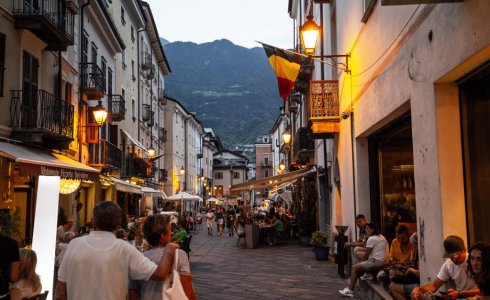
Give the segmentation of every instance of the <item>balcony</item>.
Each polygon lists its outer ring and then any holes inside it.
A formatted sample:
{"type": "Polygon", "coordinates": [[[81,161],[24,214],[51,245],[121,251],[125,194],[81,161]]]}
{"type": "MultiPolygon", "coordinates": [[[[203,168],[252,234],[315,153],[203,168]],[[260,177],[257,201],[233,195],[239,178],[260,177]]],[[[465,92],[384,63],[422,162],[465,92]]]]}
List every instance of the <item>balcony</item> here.
{"type": "Polygon", "coordinates": [[[11,137],[28,143],[52,149],[67,149],[70,143],[73,139],[74,115],[74,106],[67,103],[63,100],[43,90],[12,90],[10,109],[12,133],[11,137]]]}
{"type": "Polygon", "coordinates": [[[45,42],[47,46],[45,50],[52,51],[66,51],[67,47],[74,44],[74,35],[75,15],[72,10],[67,9],[66,1],[52,0],[14,0],[12,12],[15,20],[15,28],[28,30],[45,42]]]}
{"type": "Polygon", "coordinates": [[[123,172],[124,177],[133,177],[146,178],[147,176],[147,170],[148,164],[146,160],[132,153],[129,153],[127,157],[125,159],[125,167],[123,172]]]}
{"type": "Polygon", "coordinates": [[[297,131],[294,136],[292,149],[293,159],[292,165],[308,165],[314,163],[314,141],[311,137],[311,135],[308,128],[304,127],[300,127],[297,131]]]}
{"type": "Polygon", "coordinates": [[[148,70],[146,70],[146,78],[147,80],[151,80],[155,78],[156,72],[156,70],[154,66],[152,64],[148,70]]]}
{"type": "Polygon", "coordinates": [[[326,80],[322,81],[310,81],[310,98],[309,123],[312,133],[312,137],[318,139],[333,138],[335,133],[339,133],[340,129],[340,119],[338,95],[338,81],[334,80],[326,80]]]}
{"type": "Polygon", "coordinates": [[[110,143],[104,140],[99,140],[94,144],[89,144],[89,165],[98,169],[120,169],[122,161],[122,152],[117,146],[110,143]]]}
{"type": "Polygon", "coordinates": [[[86,95],[88,99],[93,100],[100,100],[104,96],[105,90],[105,77],[103,71],[94,63],[80,63],[80,74],[81,72],[80,81],[80,89],[82,93],[86,95]]]}
{"type": "Polygon", "coordinates": [[[166,105],[167,103],[166,93],[164,89],[160,88],[158,90],[158,101],[160,105],[166,105]]]}
{"type": "Polygon", "coordinates": [[[147,122],[150,121],[151,116],[150,115],[151,109],[151,105],[149,104],[142,104],[142,120],[143,122],[147,122]]]}
{"type": "Polygon", "coordinates": [[[152,58],[150,53],[146,52],[143,55],[143,57],[141,67],[142,70],[149,70],[152,65],[152,58]]]}
{"type": "Polygon", "coordinates": [[[167,140],[167,130],[165,128],[161,127],[158,130],[158,138],[160,142],[165,143],[167,140]]]}
{"type": "Polygon", "coordinates": [[[149,116],[149,120],[147,122],[147,126],[149,127],[153,127],[155,124],[155,113],[154,111],[150,111],[148,112],[149,116]]]}
{"type": "Polygon", "coordinates": [[[268,160],[264,160],[261,165],[263,168],[270,168],[271,166],[271,162],[268,160]]]}
{"type": "Polygon", "coordinates": [[[121,121],[125,119],[125,101],[122,97],[121,95],[108,95],[109,112],[111,116],[111,120],[117,122],[117,121],[121,121]]]}

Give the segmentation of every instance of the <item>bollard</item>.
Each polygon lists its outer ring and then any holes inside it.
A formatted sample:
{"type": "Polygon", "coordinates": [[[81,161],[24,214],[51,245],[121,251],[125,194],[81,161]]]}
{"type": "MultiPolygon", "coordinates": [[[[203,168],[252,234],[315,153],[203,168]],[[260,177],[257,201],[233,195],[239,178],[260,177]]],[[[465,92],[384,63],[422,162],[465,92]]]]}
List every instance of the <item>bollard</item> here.
{"type": "Polygon", "coordinates": [[[335,237],[335,242],[336,246],[334,247],[335,253],[335,261],[338,265],[338,273],[341,278],[346,278],[345,272],[344,271],[344,267],[348,262],[348,253],[347,249],[343,248],[348,239],[345,235],[346,230],[347,232],[348,226],[336,225],[335,224],[336,230],[337,229],[338,233],[335,237]]]}

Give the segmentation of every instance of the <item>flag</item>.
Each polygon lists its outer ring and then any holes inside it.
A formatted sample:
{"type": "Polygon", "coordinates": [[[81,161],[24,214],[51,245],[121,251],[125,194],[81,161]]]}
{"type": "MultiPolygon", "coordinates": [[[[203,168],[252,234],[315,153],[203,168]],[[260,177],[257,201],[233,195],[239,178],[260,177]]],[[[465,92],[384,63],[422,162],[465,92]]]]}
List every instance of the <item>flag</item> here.
{"type": "Polygon", "coordinates": [[[299,73],[301,65],[301,58],[299,55],[288,52],[281,49],[263,44],[263,47],[268,57],[269,62],[274,70],[277,76],[278,86],[280,97],[286,101],[294,87],[294,84],[299,73]]]}

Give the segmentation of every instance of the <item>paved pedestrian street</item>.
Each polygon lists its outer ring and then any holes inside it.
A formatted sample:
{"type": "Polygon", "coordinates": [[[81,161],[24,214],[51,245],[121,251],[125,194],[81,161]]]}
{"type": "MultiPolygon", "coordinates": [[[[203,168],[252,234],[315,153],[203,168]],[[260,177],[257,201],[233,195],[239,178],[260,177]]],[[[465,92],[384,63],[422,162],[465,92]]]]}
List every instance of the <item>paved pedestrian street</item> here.
{"type": "MultiPolygon", "coordinates": [[[[330,261],[316,261],[311,248],[302,246],[295,240],[290,240],[286,244],[274,246],[261,245],[258,249],[247,249],[243,239],[242,247],[236,247],[237,237],[229,237],[226,230],[223,236],[215,236],[209,237],[204,227],[192,235],[190,261],[193,281],[198,299],[348,299],[340,297],[337,291],[347,286],[346,281],[337,275],[337,265],[330,261]]],[[[365,293],[356,293],[356,299],[366,299],[365,293]]]]}

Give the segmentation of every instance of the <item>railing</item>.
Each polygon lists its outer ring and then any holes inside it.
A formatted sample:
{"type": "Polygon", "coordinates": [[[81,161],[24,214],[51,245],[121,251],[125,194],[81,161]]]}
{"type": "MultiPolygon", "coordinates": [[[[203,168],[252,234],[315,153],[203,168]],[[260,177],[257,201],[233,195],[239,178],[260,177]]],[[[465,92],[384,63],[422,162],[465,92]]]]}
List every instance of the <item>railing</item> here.
{"type": "Polygon", "coordinates": [[[262,166],[265,167],[270,167],[271,166],[271,162],[269,160],[265,160],[262,162],[262,166]]]}
{"type": "Polygon", "coordinates": [[[80,89],[89,88],[97,88],[100,92],[105,92],[105,77],[103,71],[94,63],[80,63],[81,77],[80,76],[81,83],[80,89]]]}
{"type": "Polygon", "coordinates": [[[151,105],[149,104],[142,104],[142,121],[144,122],[148,122],[150,119],[151,105]]]}
{"type": "Polygon", "coordinates": [[[61,99],[43,90],[11,90],[11,97],[10,111],[11,119],[11,127],[15,129],[42,129],[68,137],[73,138],[74,110],[74,106],[67,103],[61,99]]]}
{"type": "Polygon", "coordinates": [[[149,69],[146,72],[146,78],[147,80],[151,80],[155,78],[156,71],[154,65],[151,65],[149,69]]]}
{"type": "Polygon", "coordinates": [[[89,145],[89,154],[90,152],[89,161],[89,165],[102,165],[120,169],[122,161],[122,152],[117,146],[110,143],[104,140],[99,140],[97,143],[89,145]]]}
{"type": "Polygon", "coordinates": [[[132,176],[146,178],[147,176],[147,167],[148,165],[146,160],[132,153],[129,153],[126,159],[126,161],[125,176],[132,176]]]}
{"type": "Polygon", "coordinates": [[[149,119],[147,123],[148,128],[149,127],[153,127],[155,124],[155,113],[156,112],[152,111],[147,112],[149,113],[149,119]]]}
{"type": "Polygon", "coordinates": [[[167,130],[165,128],[161,127],[160,127],[158,131],[158,137],[159,141],[165,143],[167,140],[167,130]]]}
{"type": "Polygon", "coordinates": [[[121,95],[109,95],[108,97],[109,111],[110,112],[112,121],[120,121],[125,119],[125,111],[126,113],[125,105],[125,101],[122,97],[121,95]]]}
{"type": "Polygon", "coordinates": [[[21,16],[42,17],[59,31],[63,33],[72,44],[74,43],[74,36],[75,14],[67,9],[64,1],[56,0],[14,0],[12,12],[14,16],[21,16]]]}
{"type": "Polygon", "coordinates": [[[146,52],[143,55],[143,61],[141,65],[141,68],[144,70],[148,70],[152,65],[152,58],[150,53],[146,52]]]}

